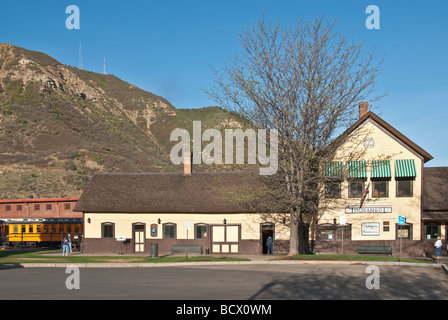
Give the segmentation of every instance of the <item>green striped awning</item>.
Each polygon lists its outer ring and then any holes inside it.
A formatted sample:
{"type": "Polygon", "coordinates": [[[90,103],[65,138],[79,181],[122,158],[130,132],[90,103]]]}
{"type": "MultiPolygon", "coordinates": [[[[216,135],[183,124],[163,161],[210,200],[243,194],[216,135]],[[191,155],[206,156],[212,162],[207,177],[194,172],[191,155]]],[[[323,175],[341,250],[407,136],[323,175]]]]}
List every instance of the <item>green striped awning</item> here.
{"type": "Polygon", "coordinates": [[[331,162],[327,163],[324,163],[324,176],[328,178],[342,178],[342,174],[343,164],[342,162],[331,162]]]}
{"type": "Polygon", "coordinates": [[[348,178],[367,178],[367,165],[366,161],[349,161],[347,165],[348,174],[348,178]]]}
{"type": "Polygon", "coordinates": [[[414,160],[412,159],[404,159],[402,160],[395,160],[395,177],[416,177],[417,173],[414,160]]]}
{"type": "Polygon", "coordinates": [[[374,178],[391,178],[390,160],[372,160],[372,173],[371,177],[374,178]]]}

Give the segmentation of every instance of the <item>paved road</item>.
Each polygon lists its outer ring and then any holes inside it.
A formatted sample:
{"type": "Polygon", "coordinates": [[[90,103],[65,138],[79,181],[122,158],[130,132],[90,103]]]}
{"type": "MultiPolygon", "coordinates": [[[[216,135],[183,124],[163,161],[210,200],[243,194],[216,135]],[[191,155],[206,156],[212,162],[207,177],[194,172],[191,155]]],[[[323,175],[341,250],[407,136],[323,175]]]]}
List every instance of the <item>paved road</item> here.
{"type": "Polygon", "coordinates": [[[275,299],[288,300],[321,299],[447,299],[448,285],[448,276],[440,269],[429,267],[413,267],[379,266],[379,289],[366,289],[366,279],[374,274],[366,273],[366,265],[230,265],[222,266],[171,267],[145,268],[126,268],[120,269],[80,268],[80,289],[67,290],[66,281],[72,274],[66,274],[64,268],[21,268],[0,270],[0,300],[15,299],[51,300],[56,299],[106,299],[197,300],[264,300],[275,299]]]}

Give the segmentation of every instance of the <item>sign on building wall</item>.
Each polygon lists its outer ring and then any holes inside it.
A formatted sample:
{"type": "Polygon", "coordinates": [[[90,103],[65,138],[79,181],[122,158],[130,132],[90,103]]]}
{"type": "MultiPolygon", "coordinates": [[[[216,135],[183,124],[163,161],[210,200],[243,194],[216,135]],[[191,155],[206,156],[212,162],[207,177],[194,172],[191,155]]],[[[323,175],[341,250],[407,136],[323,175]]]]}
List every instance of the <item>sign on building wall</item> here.
{"type": "Polygon", "coordinates": [[[151,224],[151,237],[157,237],[158,228],[157,224],[151,224]]]}
{"type": "Polygon", "coordinates": [[[361,232],[363,236],[378,236],[380,233],[380,223],[362,223],[361,228],[361,232]]]}
{"type": "Polygon", "coordinates": [[[363,208],[347,208],[345,209],[345,213],[392,213],[392,208],[390,207],[365,207],[363,208]]]}

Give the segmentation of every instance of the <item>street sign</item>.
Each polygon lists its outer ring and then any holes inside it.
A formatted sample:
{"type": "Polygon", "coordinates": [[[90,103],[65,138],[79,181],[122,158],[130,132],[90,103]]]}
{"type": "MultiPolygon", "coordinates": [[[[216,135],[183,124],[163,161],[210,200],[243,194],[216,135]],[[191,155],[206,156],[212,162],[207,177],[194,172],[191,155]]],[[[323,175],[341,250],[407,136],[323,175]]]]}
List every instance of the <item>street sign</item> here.
{"type": "MultiPolygon", "coordinates": [[[[398,225],[402,225],[401,226],[405,225],[406,219],[404,216],[399,216],[398,219],[398,225]]],[[[402,257],[402,241],[403,237],[402,234],[399,233],[398,235],[400,240],[400,257],[402,257]]],[[[404,227],[400,227],[398,231],[400,231],[401,228],[401,232],[403,228],[404,227]]]]}
{"type": "Polygon", "coordinates": [[[339,219],[340,225],[342,226],[341,230],[342,228],[342,252],[344,255],[344,227],[346,224],[346,216],[344,215],[342,216],[340,216],[339,219]]]}
{"type": "Polygon", "coordinates": [[[185,228],[186,230],[190,230],[191,228],[191,222],[190,221],[186,221],[185,224],[185,228]]]}

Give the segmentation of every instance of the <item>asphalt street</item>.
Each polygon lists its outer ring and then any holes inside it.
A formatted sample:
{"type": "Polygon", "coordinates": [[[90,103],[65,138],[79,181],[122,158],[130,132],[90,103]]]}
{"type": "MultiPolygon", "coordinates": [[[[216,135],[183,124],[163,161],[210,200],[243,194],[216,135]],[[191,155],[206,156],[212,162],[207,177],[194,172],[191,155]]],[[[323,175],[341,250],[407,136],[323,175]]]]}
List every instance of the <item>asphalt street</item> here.
{"type": "Polygon", "coordinates": [[[76,283],[72,278],[75,274],[64,268],[13,268],[0,270],[0,300],[77,300],[81,299],[108,300],[217,300],[221,301],[244,300],[310,300],[321,299],[325,300],[344,299],[356,300],[399,299],[447,299],[448,285],[448,276],[442,269],[430,267],[390,266],[379,266],[376,272],[367,269],[367,265],[321,265],[241,265],[143,268],[79,268],[79,289],[67,289],[67,282],[76,283]]]}

